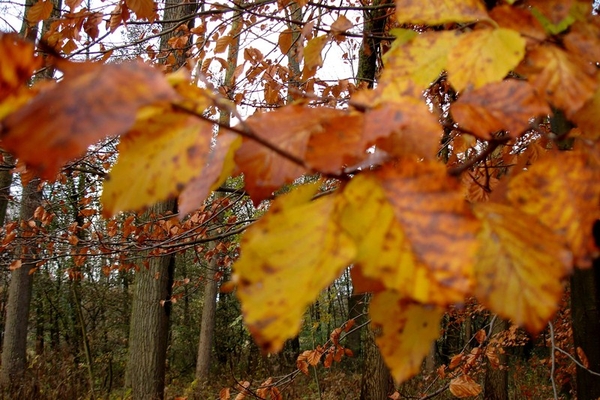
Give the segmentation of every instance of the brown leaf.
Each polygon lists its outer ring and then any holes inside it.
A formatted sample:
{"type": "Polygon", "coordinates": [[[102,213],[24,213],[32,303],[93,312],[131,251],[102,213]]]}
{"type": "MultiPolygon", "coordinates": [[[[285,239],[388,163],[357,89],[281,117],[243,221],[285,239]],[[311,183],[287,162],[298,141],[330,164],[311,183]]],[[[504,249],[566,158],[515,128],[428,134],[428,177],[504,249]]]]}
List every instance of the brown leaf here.
{"type": "Polygon", "coordinates": [[[485,355],[493,369],[497,369],[501,366],[500,360],[497,353],[497,348],[494,346],[489,346],[486,348],[485,355]]]}
{"type": "Polygon", "coordinates": [[[13,271],[17,269],[21,268],[22,264],[22,262],[19,258],[19,260],[14,260],[9,266],[9,270],[12,271],[13,271]]]}
{"type": "Polygon", "coordinates": [[[514,7],[507,4],[503,4],[493,8],[490,12],[490,17],[497,22],[499,26],[517,31],[524,37],[529,44],[539,43],[545,39],[547,35],[543,27],[537,18],[534,17],[528,9],[514,7]]]}
{"type": "Polygon", "coordinates": [[[481,329],[475,333],[475,338],[479,344],[483,343],[485,340],[487,336],[485,330],[483,329],[481,329]]]}
{"type": "Polygon", "coordinates": [[[340,15],[337,20],[333,22],[331,26],[331,33],[334,35],[335,39],[339,41],[344,39],[343,33],[350,29],[354,26],[352,22],[344,15],[340,15]]]}
{"type": "Polygon", "coordinates": [[[518,138],[529,126],[529,120],[533,117],[550,114],[551,110],[547,103],[541,99],[536,91],[529,83],[515,80],[506,80],[500,82],[488,84],[482,87],[463,94],[451,107],[452,116],[457,123],[480,138],[488,140],[492,138],[491,134],[501,130],[507,130],[512,138],[518,138]]]}
{"type": "Polygon", "coordinates": [[[526,3],[531,6],[537,9],[551,22],[556,25],[565,19],[569,14],[573,1],[574,0],[527,0],[526,3]]]}
{"type": "Polygon", "coordinates": [[[158,101],[175,100],[178,96],[159,71],[141,62],[101,65],[87,63],[77,64],[71,62],[69,72],[61,82],[45,90],[25,106],[9,116],[4,120],[2,133],[3,147],[13,152],[41,177],[47,179],[52,179],[63,164],[85,152],[88,146],[108,136],[114,136],[126,132],[134,123],[139,108],[158,101]]]}
{"type": "Polygon", "coordinates": [[[463,361],[464,357],[462,353],[458,353],[460,354],[457,354],[451,358],[448,368],[452,370],[453,369],[460,365],[461,362],[463,361]]]}
{"type": "Polygon", "coordinates": [[[600,26],[596,23],[588,23],[581,21],[572,25],[568,33],[564,38],[564,44],[569,53],[574,54],[581,58],[593,63],[600,62],[600,26]]]}
{"type": "Polygon", "coordinates": [[[304,360],[302,360],[298,359],[296,363],[296,367],[307,376],[309,375],[308,367],[308,363],[304,360]]]}
{"type": "Polygon", "coordinates": [[[585,353],[581,347],[577,347],[576,349],[577,355],[580,360],[582,364],[585,368],[589,368],[589,361],[585,353]]]}
{"type": "Polygon", "coordinates": [[[481,392],[481,386],[477,383],[471,378],[467,375],[462,375],[451,380],[449,388],[450,392],[455,396],[459,398],[472,397],[479,395],[481,392]]]}

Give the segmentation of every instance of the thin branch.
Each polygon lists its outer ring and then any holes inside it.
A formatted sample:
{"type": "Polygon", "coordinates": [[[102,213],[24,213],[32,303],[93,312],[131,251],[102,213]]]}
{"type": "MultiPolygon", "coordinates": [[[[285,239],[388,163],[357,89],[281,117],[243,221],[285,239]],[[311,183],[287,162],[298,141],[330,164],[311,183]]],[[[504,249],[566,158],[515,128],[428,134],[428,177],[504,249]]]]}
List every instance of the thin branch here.
{"type": "Polygon", "coordinates": [[[550,321],[548,324],[550,329],[551,349],[551,366],[550,379],[552,384],[554,399],[558,400],[558,393],[556,384],[554,376],[555,372],[556,365],[555,354],[555,349],[556,349],[554,333],[553,325],[550,321]]]}

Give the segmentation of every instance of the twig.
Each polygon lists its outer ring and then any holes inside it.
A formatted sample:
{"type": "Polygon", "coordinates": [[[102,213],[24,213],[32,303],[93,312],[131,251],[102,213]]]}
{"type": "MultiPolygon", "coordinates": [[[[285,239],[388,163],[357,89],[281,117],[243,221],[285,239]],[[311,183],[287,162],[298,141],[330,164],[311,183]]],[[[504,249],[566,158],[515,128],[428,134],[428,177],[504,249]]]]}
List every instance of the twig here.
{"type": "Polygon", "coordinates": [[[555,352],[556,348],[554,334],[553,324],[550,321],[548,324],[550,329],[551,349],[551,367],[550,378],[552,385],[554,397],[555,400],[558,400],[558,394],[555,380],[554,378],[556,361],[555,358],[555,352]]]}

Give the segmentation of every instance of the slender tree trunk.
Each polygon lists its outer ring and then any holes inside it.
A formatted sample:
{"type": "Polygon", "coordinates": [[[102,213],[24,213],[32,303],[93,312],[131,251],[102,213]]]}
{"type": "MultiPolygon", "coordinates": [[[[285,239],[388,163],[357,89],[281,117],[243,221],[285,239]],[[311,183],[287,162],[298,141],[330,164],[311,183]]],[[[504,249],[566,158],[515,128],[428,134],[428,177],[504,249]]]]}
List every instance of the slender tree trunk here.
{"type": "MultiPolygon", "coordinates": [[[[8,297],[2,356],[2,367],[0,375],[0,383],[5,387],[17,384],[21,379],[26,367],[26,357],[27,329],[32,290],[33,278],[32,271],[35,266],[35,255],[36,243],[22,243],[17,258],[21,259],[21,267],[12,271],[8,297]]],[[[34,234],[26,221],[32,220],[35,210],[41,203],[41,191],[38,190],[39,180],[33,178],[23,189],[20,216],[22,223],[21,237],[25,238],[34,234]]]]}
{"type": "Polygon", "coordinates": [[[8,153],[0,149],[0,156],[2,160],[0,167],[0,227],[4,225],[10,197],[10,190],[12,182],[12,169],[14,161],[13,157],[8,153]]]}
{"type": "MultiPolygon", "coordinates": [[[[497,368],[495,369],[488,363],[485,375],[484,393],[483,395],[485,400],[508,400],[508,369],[505,368],[501,369],[497,368]]],[[[492,331],[492,336],[500,333],[509,328],[509,325],[507,321],[503,319],[497,318],[494,323],[492,331]]],[[[499,354],[500,365],[505,366],[506,364],[506,356],[502,354],[499,354]]]]}
{"type": "MultiPolygon", "coordinates": [[[[214,333],[216,310],[216,299],[218,291],[218,282],[213,278],[217,268],[216,255],[215,255],[205,270],[204,301],[202,313],[200,337],[199,342],[195,375],[196,380],[200,383],[208,380],[209,376],[214,333]]],[[[215,248],[215,243],[213,242],[210,247],[210,251],[215,248]]]]}

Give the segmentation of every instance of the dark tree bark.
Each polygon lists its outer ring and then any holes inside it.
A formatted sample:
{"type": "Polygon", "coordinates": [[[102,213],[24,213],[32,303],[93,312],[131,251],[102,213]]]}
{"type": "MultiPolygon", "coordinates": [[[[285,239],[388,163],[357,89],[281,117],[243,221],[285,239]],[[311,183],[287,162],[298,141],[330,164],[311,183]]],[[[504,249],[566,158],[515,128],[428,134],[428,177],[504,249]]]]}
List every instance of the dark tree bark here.
{"type": "MultiPolygon", "coordinates": [[[[508,391],[508,369],[504,369],[494,368],[488,363],[485,375],[484,392],[483,396],[485,400],[509,400],[508,391]]],[[[498,318],[497,318],[494,323],[491,334],[492,336],[500,333],[509,328],[508,321],[498,318]]],[[[499,358],[500,363],[502,366],[506,365],[506,356],[500,353],[499,358]]]]}
{"type": "Polygon", "coordinates": [[[390,372],[383,359],[375,341],[376,332],[369,328],[367,332],[364,349],[365,349],[365,358],[361,384],[361,389],[360,400],[386,400],[390,394],[394,392],[394,384],[390,372]]]}
{"type": "MultiPolygon", "coordinates": [[[[201,327],[197,358],[195,377],[198,382],[203,382],[207,381],[209,377],[211,357],[215,325],[216,307],[216,302],[218,291],[218,283],[214,278],[217,266],[215,255],[205,271],[204,300],[201,323],[201,327]]],[[[211,250],[215,248],[215,244],[211,243],[211,250]]],[[[199,388],[203,385],[198,385],[199,388]]]]}
{"type": "MultiPolygon", "coordinates": [[[[600,259],[595,259],[591,269],[575,269],[571,279],[571,308],[574,343],[576,348],[581,348],[587,357],[589,364],[589,370],[600,373],[600,341],[598,337],[600,330],[600,259]]],[[[577,367],[576,381],[577,385],[577,399],[582,400],[595,400],[600,398],[600,377],[590,374],[585,368],[577,367]]],[[[594,224],[594,236],[596,243],[600,248],[600,220],[594,224]]]]}

